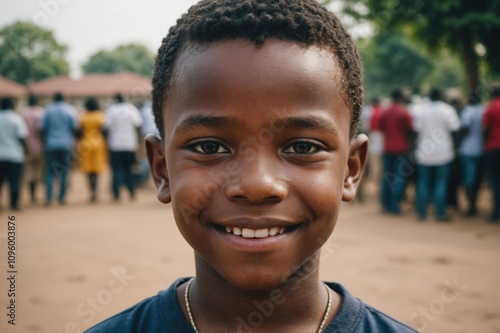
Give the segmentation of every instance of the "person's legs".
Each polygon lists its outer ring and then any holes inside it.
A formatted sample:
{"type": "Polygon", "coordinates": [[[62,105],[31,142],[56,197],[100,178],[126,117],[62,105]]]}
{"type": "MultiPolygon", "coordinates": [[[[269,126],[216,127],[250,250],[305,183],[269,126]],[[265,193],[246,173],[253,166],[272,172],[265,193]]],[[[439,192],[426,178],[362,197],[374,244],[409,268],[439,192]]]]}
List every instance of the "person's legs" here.
{"type": "Polygon", "coordinates": [[[36,182],[32,180],[28,182],[28,184],[30,196],[30,200],[32,204],[36,203],[36,182]]]}
{"type": "MultiPolygon", "coordinates": [[[[377,185],[378,186],[380,185],[383,177],[381,177],[382,162],[382,157],[380,154],[371,152],[368,156],[369,161],[370,165],[370,174],[369,178],[373,184],[377,185]]],[[[378,191],[380,193],[381,192],[381,188],[379,188],[378,191]]],[[[377,195],[377,196],[378,197],[380,194],[377,195]]]]}
{"type": "Polygon", "coordinates": [[[474,179],[471,187],[470,194],[470,204],[471,204],[470,208],[473,215],[477,214],[477,199],[480,188],[483,181],[484,175],[484,156],[480,156],[475,158],[475,165],[474,172],[475,170],[474,179]]]}
{"type": "Polygon", "coordinates": [[[23,170],[23,177],[27,184],[30,196],[30,199],[31,203],[35,203],[36,201],[35,195],[36,183],[34,179],[34,172],[33,161],[33,157],[29,156],[25,159],[23,170]]]}
{"type": "Polygon", "coordinates": [[[59,190],[59,195],[58,200],[60,204],[65,204],[65,198],[67,187],[68,173],[69,175],[72,160],[71,155],[71,151],[65,150],[59,150],[55,152],[55,157],[59,179],[60,183],[59,190]]]}
{"type": "Polygon", "coordinates": [[[96,202],[96,198],[97,180],[97,173],[93,173],[93,172],[88,174],[89,184],[89,185],[91,192],[91,202],[96,202]]]}
{"type": "Polygon", "coordinates": [[[475,168],[474,161],[474,157],[470,156],[462,155],[461,154],[460,159],[462,167],[462,183],[467,198],[468,204],[469,209],[467,215],[473,216],[473,206],[471,194],[472,185],[474,182],[475,168]]]}
{"type": "Polygon", "coordinates": [[[444,165],[436,166],[436,172],[434,194],[434,199],[436,214],[437,219],[448,219],[449,217],[446,210],[447,198],[447,194],[450,171],[451,164],[448,163],[444,165]]]}
{"type": "Polygon", "coordinates": [[[391,192],[391,188],[393,183],[393,179],[394,177],[392,171],[392,156],[388,154],[384,154],[382,157],[383,167],[383,171],[381,179],[381,197],[382,209],[387,212],[390,211],[391,192]]]}
{"type": "Polygon", "coordinates": [[[22,171],[23,163],[16,163],[12,162],[10,165],[9,177],[10,197],[10,207],[15,210],[19,209],[19,204],[18,204],[22,171]]]}
{"type": "Polygon", "coordinates": [[[38,184],[43,181],[44,176],[45,172],[45,166],[44,157],[41,155],[37,156],[31,156],[28,161],[25,162],[23,169],[23,174],[28,182],[29,191],[30,195],[30,199],[32,203],[36,203],[37,192],[38,184]]]}
{"type": "Polygon", "coordinates": [[[9,162],[4,161],[0,161],[0,194],[1,194],[4,181],[8,178],[9,168],[9,162]]]}
{"type": "Polygon", "coordinates": [[[132,199],[135,198],[135,192],[137,181],[137,175],[136,170],[133,169],[136,167],[136,159],[135,152],[123,152],[124,165],[126,166],[124,167],[125,173],[125,183],[132,199]]]}
{"type": "MultiPolygon", "coordinates": [[[[370,175],[369,167],[369,163],[366,163],[361,179],[358,185],[357,193],[356,194],[356,200],[361,203],[363,203],[365,199],[365,185],[367,180],[370,175]]],[[[148,176],[147,174],[145,177],[141,178],[141,185],[147,182],[148,176]]],[[[367,162],[369,162],[369,159],[367,159],[367,162]]],[[[148,171],[149,173],[149,169],[148,167],[148,171]]]]}
{"type": "Polygon", "coordinates": [[[407,180],[412,171],[410,168],[411,167],[408,161],[408,157],[402,154],[400,155],[394,155],[393,167],[393,171],[396,176],[392,193],[390,207],[391,212],[398,214],[402,213],[400,208],[406,186],[407,180]]]}
{"type": "Polygon", "coordinates": [[[418,167],[417,190],[416,200],[417,210],[418,215],[419,219],[425,219],[427,212],[428,196],[430,184],[430,176],[432,167],[428,166],[420,165],[418,167]]]}
{"type": "Polygon", "coordinates": [[[463,173],[462,174],[462,185],[466,188],[471,187],[474,180],[474,157],[470,156],[462,155],[460,156],[461,160],[463,173]]]}
{"type": "Polygon", "coordinates": [[[492,189],[493,200],[491,218],[494,221],[500,221],[500,159],[500,150],[496,150],[498,151],[493,151],[486,154],[486,161],[487,165],[489,182],[492,189]]]}
{"type": "Polygon", "coordinates": [[[120,152],[111,151],[110,154],[110,161],[112,172],[112,189],[114,200],[118,200],[119,199],[119,195],[120,185],[122,181],[123,176],[122,175],[122,170],[120,158],[120,152]]]}
{"type": "Polygon", "coordinates": [[[460,158],[456,157],[451,163],[449,168],[449,172],[447,188],[447,205],[456,209],[459,209],[458,194],[458,189],[460,185],[462,177],[462,171],[460,158]]]}
{"type": "Polygon", "coordinates": [[[48,151],[45,153],[46,163],[45,181],[46,191],[46,205],[50,204],[52,200],[53,188],[53,182],[55,174],[57,169],[57,165],[55,163],[54,151],[48,151]]]}

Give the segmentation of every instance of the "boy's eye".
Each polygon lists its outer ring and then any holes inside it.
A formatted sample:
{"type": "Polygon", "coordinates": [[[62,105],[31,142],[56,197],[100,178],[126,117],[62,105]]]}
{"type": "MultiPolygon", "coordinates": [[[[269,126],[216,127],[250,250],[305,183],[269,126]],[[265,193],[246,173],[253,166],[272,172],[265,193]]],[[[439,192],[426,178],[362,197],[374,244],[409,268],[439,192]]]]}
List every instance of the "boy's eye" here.
{"type": "Polygon", "coordinates": [[[286,148],[285,148],[284,152],[287,153],[304,155],[316,153],[320,151],[320,148],[315,144],[310,142],[304,141],[300,141],[292,144],[286,148]]]}
{"type": "Polygon", "coordinates": [[[209,155],[212,154],[220,154],[227,153],[230,151],[224,147],[220,144],[216,142],[212,141],[207,141],[205,142],[197,143],[192,145],[191,148],[195,152],[209,155]]]}

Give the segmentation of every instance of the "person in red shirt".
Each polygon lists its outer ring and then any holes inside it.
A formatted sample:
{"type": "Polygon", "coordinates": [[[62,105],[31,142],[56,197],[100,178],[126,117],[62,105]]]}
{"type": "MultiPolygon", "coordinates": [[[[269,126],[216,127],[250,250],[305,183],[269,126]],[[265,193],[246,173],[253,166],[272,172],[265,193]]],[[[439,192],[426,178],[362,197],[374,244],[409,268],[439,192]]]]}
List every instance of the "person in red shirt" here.
{"type": "Polygon", "coordinates": [[[491,216],[492,222],[500,222],[500,86],[498,86],[493,88],[491,93],[492,99],[483,116],[483,123],[485,135],[485,144],[486,166],[488,173],[490,184],[493,194],[493,208],[491,216]]]}
{"type": "Polygon", "coordinates": [[[402,91],[398,89],[391,93],[392,103],[380,116],[379,124],[379,129],[382,133],[384,138],[383,155],[383,173],[381,187],[382,207],[384,211],[396,214],[401,214],[400,206],[408,178],[412,172],[412,168],[408,161],[408,155],[410,148],[409,138],[412,132],[412,118],[403,103],[404,97],[402,91]]]}

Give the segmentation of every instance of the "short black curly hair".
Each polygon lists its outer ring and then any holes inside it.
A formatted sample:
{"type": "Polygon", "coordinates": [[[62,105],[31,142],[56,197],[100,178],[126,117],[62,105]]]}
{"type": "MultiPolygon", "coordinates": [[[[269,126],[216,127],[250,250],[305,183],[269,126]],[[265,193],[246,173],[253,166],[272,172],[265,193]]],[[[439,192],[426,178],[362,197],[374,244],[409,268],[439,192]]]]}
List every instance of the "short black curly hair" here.
{"type": "Polygon", "coordinates": [[[307,46],[313,45],[329,49],[334,53],[343,73],[344,92],[346,99],[352,110],[350,134],[354,135],[359,125],[363,99],[362,67],[359,55],[353,40],[343,27],[338,18],[314,0],[202,0],[187,11],[169,31],[168,35],[163,40],[157,56],[152,83],[153,112],[156,124],[162,138],[164,138],[163,111],[164,101],[169,95],[173,80],[175,63],[180,53],[189,45],[205,45],[213,42],[236,39],[248,40],[258,47],[271,38],[293,42],[307,46]]]}

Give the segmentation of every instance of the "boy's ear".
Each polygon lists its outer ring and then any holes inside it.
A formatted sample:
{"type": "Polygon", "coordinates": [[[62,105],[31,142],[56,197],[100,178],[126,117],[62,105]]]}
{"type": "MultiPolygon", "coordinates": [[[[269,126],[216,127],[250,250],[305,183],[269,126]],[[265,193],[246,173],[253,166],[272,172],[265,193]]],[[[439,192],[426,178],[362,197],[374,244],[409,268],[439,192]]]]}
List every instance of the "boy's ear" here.
{"type": "Polygon", "coordinates": [[[171,202],[171,197],[167,167],[164,148],[162,140],[155,136],[150,134],[145,139],[146,150],[152,176],[155,184],[157,188],[157,197],[159,201],[163,203],[167,203],[171,202]]]}
{"type": "Polygon", "coordinates": [[[346,202],[352,201],[355,197],[357,188],[361,179],[366,162],[367,158],[368,146],[368,140],[367,135],[361,134],[354,137],[351,141],[350,146],[350,150],[348,160],[348,166],[344,180],[342,195],[342,200],[346,202]]]}

